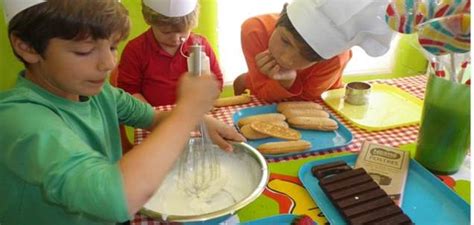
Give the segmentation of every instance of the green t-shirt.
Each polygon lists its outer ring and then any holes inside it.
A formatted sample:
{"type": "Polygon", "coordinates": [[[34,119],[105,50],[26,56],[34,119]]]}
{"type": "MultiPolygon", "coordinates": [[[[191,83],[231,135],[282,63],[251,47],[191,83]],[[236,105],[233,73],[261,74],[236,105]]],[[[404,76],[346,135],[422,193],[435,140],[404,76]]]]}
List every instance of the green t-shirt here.
{"type": "Polygon", "coordinates": [[[137,100],[121,90],[105,84],[101,93],[78,103],[56,96],[24,78],[22,73],[19,77],[16,87],[0,94],[0,225],[73,225],[114,224],[118,221],[125,221],[129,218],[122,179],[118,162],[122,154],[119,130],[119,122],[131,126],[144,128],[151,125],[154,113],[152,107],[137,100]]]}

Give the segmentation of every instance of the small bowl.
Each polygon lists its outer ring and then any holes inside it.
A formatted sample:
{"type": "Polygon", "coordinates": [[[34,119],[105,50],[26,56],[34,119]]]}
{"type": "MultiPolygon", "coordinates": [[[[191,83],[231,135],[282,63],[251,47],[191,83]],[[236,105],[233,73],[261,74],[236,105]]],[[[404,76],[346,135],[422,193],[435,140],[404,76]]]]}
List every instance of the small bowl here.
{"type": "Polygon", "coordinates": [[[345,94],[345,102],[352,105],[365,105],[367,104],[369,100],[369,96],[371,89],[371,85],[365,82],[351,82],[346,85],[345,94]]]}
{"type": "MultiPolygon", "coordinates": [[[[161,208],[170,202],[160,201],[161,196],[166,196],[169,190],[173,191],[173,186],[163,184],[145,206],[141,209],[141,213],[158,220],[168,222],[182,222],[223,221],[256,199],[264,190],[268,181],[269,177],[268,167],[264,157],[254,148],[247,144],[243,143],[233,143],[234,153],[225,153],[217,147],[212,148],[219,154],[220,159],[231,160],[227,165],[222,163],[221,166],[226,166],[230,164],[235,164],[232,167],[226,167],[224,171],[228,171],[229,168],[234,168],[235,165],[241,166],[233,174],[243,175],[244,181],[239,181],[230,174],[229,179],[233,179],[233,182],[238,181],[239,183],[248,185],[246,189],[245,193],[238,193],[239,199],[234,203],[224,208],[214,210],[197,215],[188,215],[177,213],[164,212],[161,208]]],[[[166,179],[177,180],[176,166],[169,174],[166,179]]],[[[175,198],[165,198],[172,202],[176,202],[175,198]]],[[[192,204],[191,200],[184,203],[187,205],[192,204]]],[[[229,185],[235,185],[234,182],[229,185]]]]}

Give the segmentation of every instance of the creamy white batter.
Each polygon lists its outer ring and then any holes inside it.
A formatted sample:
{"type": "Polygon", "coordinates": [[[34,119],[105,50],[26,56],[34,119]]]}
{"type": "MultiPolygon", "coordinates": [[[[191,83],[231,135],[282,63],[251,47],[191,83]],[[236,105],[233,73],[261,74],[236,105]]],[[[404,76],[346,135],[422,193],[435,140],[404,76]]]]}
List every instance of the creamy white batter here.
{"type": "Polygon", "coordinates": [[[178,182],[177,175],[178,169],[176,166],[165,179],[158,191],[151,198],[144,207],[164,215],[199,215],[214,212],[231,206],[249,196],[256,188],[260,180],[262,172],[260,167],[256,160],[243,151],[239,151],[235,153],[226,153],[220,150],[216,150],[216,154],[220,164],[220,176],[212,182],[211,186],[200,193],[199,196],[187,193],[184,189],[183,182],[178,182]]]}

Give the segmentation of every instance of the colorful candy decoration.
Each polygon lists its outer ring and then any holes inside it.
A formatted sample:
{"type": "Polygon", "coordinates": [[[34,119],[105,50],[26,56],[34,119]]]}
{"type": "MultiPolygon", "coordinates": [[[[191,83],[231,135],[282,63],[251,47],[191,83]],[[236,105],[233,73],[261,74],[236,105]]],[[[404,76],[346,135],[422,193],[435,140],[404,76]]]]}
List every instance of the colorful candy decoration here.
{"type": "Polygon", "coordinates": [[[425,19],[423,13],[420,11],[425,11],[426,9],[423,4],[418,1],[412,0],[397,0],[391,2],[387,7],[385,19],[390,28],[396,31],[401,33],[405,33],[409,34],[417,31],[416,26],[420,23],[424,22],[425,19]]]}
{"type": "Polygon", "coordinates": [[[470,0],[465,1],[461,0],[438,0],[440,1],[432,0],[427,0],[428,8],[427,14],[425,14],[427,19],[433,19],[441,17],[449,16],[453,15],[466,13],[470,14],[470,0]]]}
{"type": "Polygon", "coordinates": [[[458,14],[452,16],[437,18],[424,23],[420,27],[418,31],[418,36],[419,42],[424,49],[435,55],[441,55],[449,53],[465,53],[470,51],[470,14],[458,14]]]}
{"type": "Polygon", "coordinates": [[[465,70],[470,61],[470,58],[459,60],[459,58],[462,54],[470,52],[470,0],[391,0],[386,9],[386,22],[390,28],[397,32],[409,34],[416,33],[418,36],[418,40],[431,64],[433,71],[436,76],[445,78],[458,83],[465,82],[470,84],[470,76],[465,78],[465,70]]]}
{"type": "Polygon", "coordinates": [[[398,32],[410,34],[416,32],[421,24],[427,21],[438,18],[459,14],[470,13],[470,0],[392,0],[387,7],[385,19],[390,28],[398,32]]]}

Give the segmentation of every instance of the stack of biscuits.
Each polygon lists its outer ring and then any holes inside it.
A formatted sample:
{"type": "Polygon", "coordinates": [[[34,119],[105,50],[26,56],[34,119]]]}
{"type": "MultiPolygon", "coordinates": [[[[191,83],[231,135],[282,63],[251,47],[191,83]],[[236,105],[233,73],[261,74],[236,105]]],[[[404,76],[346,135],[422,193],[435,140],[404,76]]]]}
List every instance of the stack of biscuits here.
{"type": "Polygon", "coordinates": [[[259,151],[265,154],[278,154],[303,151],[311,148],[311,143],[307,141],[301,140],[301,133],[293,128],[326,131],[332,131],[338,128],[337,122],[329,117],[329,114],[323,110],[321,105],[313,102],[297,101],[293,102],[282,102],[277,104],[277,113],[269,113],[256,115],[243,118],[238,121],[238,125],[242,133],[247,139],[254,140],[272,137],[282,139],[286,141],[268,142],[257,147],[259,151]]]}

